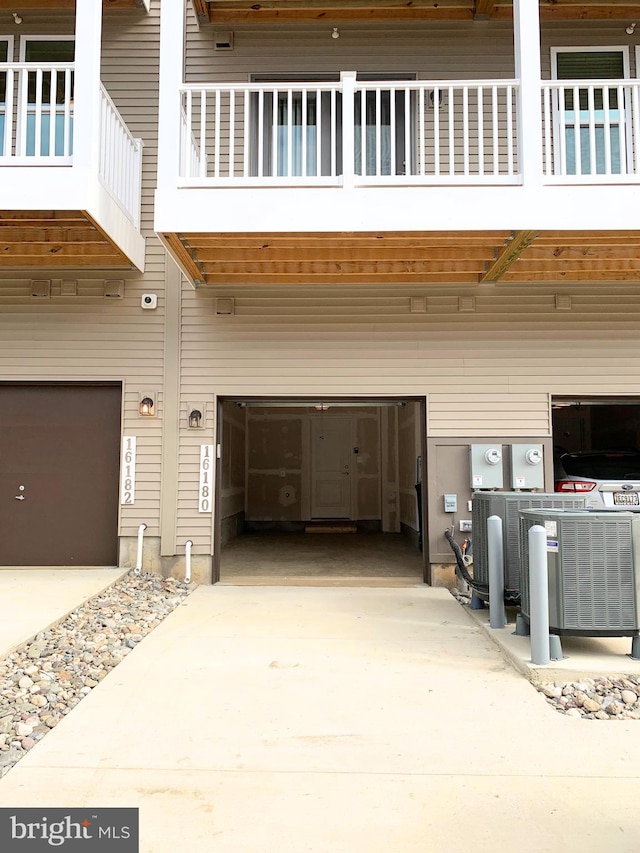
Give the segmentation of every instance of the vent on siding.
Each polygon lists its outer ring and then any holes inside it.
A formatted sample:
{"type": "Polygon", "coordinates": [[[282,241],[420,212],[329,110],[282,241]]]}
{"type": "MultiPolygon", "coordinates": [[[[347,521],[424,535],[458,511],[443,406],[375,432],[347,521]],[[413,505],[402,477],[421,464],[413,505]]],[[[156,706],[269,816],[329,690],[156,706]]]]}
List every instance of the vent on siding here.
{"type": "Polygon", "coordinates": [[[77,280],[63,279],[60,286],[60,296],[76,296],[78,284],[77,280]]]}
{"type": "Polygon", "coordinates": [[[214,49],[218,51],[227,50],[233,50],[234,42],[234,33],[231,31],[222,31],[220,32],[214,32],[213,36],[214,40],[214,49]]]}
{"type": "Polygon", "coordinates": [[[31,296],[37,298],[50,298],[51,292],[51,280],[32,280],[31,285],[31,296]]]}
{"type": "Polygon", "coordinates": [[[104,296],[107,298],[115,298],[122,299],[124,296],[124,280],[106,280],[104,283],[104,296]]]}
{"type": "Polygon", "coordinates": [[[233,315],[235,312],[235,300],[232,298],[217,298],[216,301],[215,311],[216,309],[216,315],[233,315]]]}

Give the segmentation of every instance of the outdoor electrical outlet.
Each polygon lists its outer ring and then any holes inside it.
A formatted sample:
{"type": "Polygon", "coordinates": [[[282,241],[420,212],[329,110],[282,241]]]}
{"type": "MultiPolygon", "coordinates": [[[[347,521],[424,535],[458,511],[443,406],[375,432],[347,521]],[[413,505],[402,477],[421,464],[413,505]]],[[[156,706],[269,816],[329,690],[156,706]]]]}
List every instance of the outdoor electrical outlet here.
{"type": "Polygon", "coordinates": [[[463,532],[468,532],[472,530],[472,521],[470,520],[460,520],[460,531],[463,532]]]}

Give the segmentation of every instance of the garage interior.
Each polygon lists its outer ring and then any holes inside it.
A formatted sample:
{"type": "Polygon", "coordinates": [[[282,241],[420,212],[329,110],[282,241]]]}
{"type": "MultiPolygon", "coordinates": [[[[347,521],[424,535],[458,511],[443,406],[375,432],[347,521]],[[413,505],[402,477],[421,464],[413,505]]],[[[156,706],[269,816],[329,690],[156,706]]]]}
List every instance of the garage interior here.
{"type": "Polygon", "coordinates": [[[554,397],[552,401],[552,413],[554,452],[555,457],[564,452],[587,451],[640,451],[640,399],[633,397],[554,397]]]}
{"type": "Polygon", "coordinates": [[[230,399],[218,401],[218,419],[221,450],[217,470],[216,579],[223,583],[339,585],[401,585],[421,583],[425,581],[425,560],[421,545],[421,496],[417,487],[424,467],[425,401],[412,398],[392,400],[262,400],[230,399]]]}

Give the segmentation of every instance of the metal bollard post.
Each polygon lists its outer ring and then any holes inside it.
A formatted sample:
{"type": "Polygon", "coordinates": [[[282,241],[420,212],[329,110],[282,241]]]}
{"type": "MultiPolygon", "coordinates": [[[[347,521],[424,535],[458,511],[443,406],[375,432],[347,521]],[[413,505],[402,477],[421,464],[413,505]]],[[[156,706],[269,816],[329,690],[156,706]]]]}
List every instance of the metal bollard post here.
{"type": "Polygon", "coordinates": [[[507,622],[504,601],[504,566],[503,533],[502,519],[496,514],[487,519],[487,536],[488,558],[490,627],[496,629],[505,627],[507,622]]]}
{"type": "Polygon", "coordinates": [[[534,525],[529,529],[528,536],[529,562],[530,630],[531,642],[531,659],[533,664],[544,665],[550,663],[549,620],[548,575],[547,553],[546,549],[547,537],[545,528],[539,525],[534,525]]]}

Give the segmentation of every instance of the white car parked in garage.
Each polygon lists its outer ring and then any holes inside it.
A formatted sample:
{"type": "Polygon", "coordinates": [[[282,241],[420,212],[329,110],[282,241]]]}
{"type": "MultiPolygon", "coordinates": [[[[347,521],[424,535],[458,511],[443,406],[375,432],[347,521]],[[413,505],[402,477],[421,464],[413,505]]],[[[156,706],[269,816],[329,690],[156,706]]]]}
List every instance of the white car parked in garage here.
{"type": "Polygon", "coordinates": [[[599,509],[622,510],[640,510],[640,453],[633,451],[587,451],[583,452],[568,452],[556,457],[555,468],[555,492],[583,494],[587,499],[587,506],[599,509]]]}

